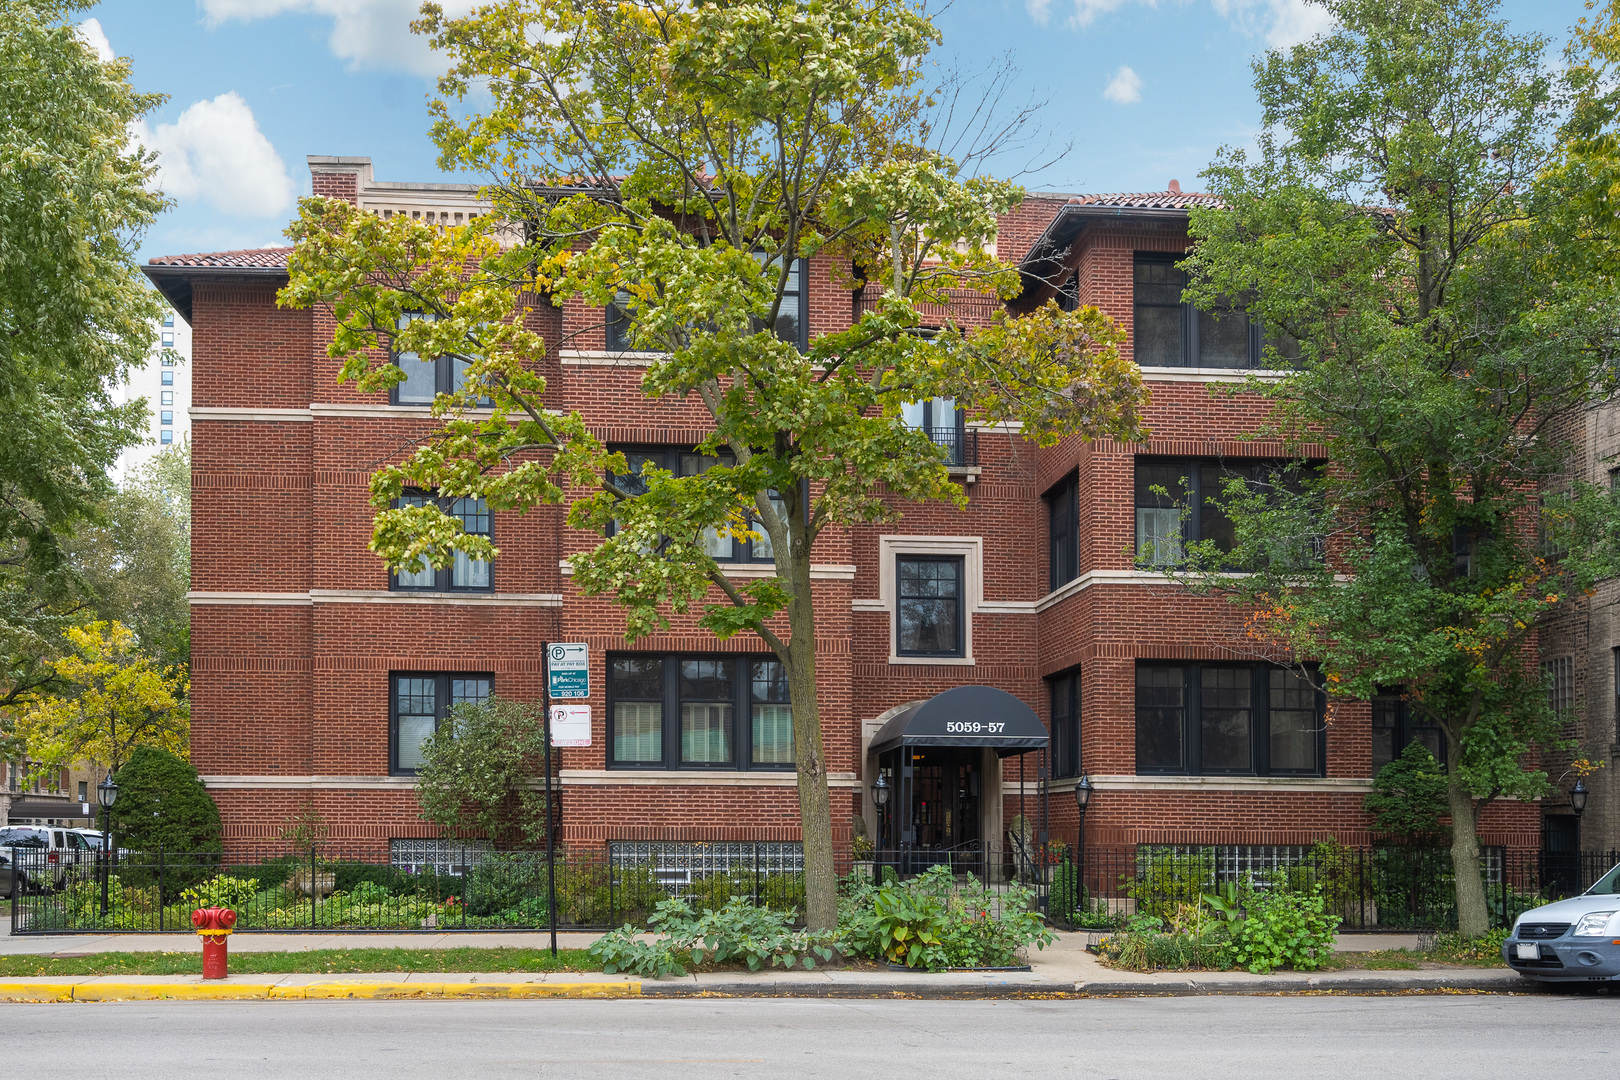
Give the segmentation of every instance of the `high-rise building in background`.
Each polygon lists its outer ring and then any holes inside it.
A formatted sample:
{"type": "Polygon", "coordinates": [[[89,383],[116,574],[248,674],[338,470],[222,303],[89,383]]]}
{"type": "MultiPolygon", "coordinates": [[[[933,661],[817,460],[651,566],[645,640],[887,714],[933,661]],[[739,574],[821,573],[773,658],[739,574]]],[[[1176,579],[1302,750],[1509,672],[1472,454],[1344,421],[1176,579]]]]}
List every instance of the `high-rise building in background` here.
{"type": "Polygon", "coordinates": [[[123,452],[117,464],[117,475],[121,482],[154,455],[189,439],[190,369],[192,342],[192,328],[170,308],[166,311],[148,363],[144,368],[132,372],[128,380],[114,392],[114,399],[122,403],[145,397],[148,407],[146,442],[123,452]]]}

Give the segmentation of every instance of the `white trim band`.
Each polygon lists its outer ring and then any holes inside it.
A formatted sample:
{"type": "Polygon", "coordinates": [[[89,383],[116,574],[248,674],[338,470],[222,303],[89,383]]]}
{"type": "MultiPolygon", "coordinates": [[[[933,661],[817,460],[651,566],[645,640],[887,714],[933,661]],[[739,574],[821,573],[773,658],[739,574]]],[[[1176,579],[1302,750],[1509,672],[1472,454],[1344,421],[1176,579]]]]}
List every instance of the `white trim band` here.
{"type": "Polygon", "coordinates": [[[319,603],[372,603],[418,605],[520,607],[562,607],[564,598],[559,594],[531,594],[511,593],[475,594],[447,593],[407,593],[384,590],[335,590],[315,589],[304,592],[264,592],[192,591],[187,593],[187,600],[194,605],[307,606],[319,603]]]}

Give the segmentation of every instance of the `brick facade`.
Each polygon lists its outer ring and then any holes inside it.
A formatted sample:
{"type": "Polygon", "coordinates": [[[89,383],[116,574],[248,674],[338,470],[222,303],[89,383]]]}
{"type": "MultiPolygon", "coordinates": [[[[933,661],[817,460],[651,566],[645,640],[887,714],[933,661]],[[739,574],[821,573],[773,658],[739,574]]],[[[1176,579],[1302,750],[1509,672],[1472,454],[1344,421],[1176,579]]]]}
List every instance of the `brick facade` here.
{"type": "MultiPolygon", "coordinates": [[[[560,751],[564,840],[582,845],[680,827],[708,837],[797,838],[797,803],[790,772],[642,772],[608,767],[605,655],[624,650],[623,621],[608,599],[580,596],[565,560],[595,541],[566,527],[562,508],[493,515],[494,593],[474,596],[390,592],[387,571],[365,548],[371,528],[369,473],[432,428],[425,408],[397,407],[336,382],[329,313],[276,308],[275,253],[226,253],[154,261],[150,274],[181,306],[194,331],[193,759],[221,805],[229,847],[273,838],[290,816],[314,806],[330,825],[334,845],[384,851],[390,839],[433,835],[417,815],[409,776],[389,775],[390,672],[489,673],[499,694],[532,700],[541,694],[541,641],[586,641],[592,654],[592,747],[560,751]]],[[[1087,818],[1088,840],[1106,843],[1307,843],[1328,836],[1366,843],[1368,819],[1360,808],[1370,772],[1369,708],[1339,704],[1328,713],[1324,777],[1136,776],[1134,671],[1138,660],[1252,660],[1236,609],[1133,569],[1133,460],[1137,454],[1266,458],[1281,448],[1242,440],[1266,415],[1258,397],[1219,398],[1196,372],[1153,373],[1147,446],[1069,442],[1042,451],[1003,428],[979,430],[979,468],[962,471],[968,506],[905,506],[901,522],[826,533],[815,548],[820,698],[838,839],[848,841],[874,768],[864,749],[884,712],[962,684],[1002,687],[1050,721],[1049,676],[1078,668],[1082,687],[1081,760],[1099,788],[1087,818]],[[982,603],[972,615],[972,663],[891,663],[892,610],[879,608],[885,536],[975,539],[982,551],[982,603]],[[1078,479],[1080,578],[1048,590],[1046,491],[1069,476],[1078,479]]],[[[638,367],[603,355],[602,312],[571,300],[556,308],[537,303],[534,325],[557,347],[544,363],[553,407],[580,410],[606,440],[627,444],[688,446],[703,435],[706,415],[695,402],[646,400],[638,367]]],[[[1132,327],[1132,251],[1180,251],[1185,243],[1185,217],[1088,229],[1065,255],[1079,298],[1132,327]]],[[[467,188],[444,188],[443,210],[427,186],[377,184],[365,159],[313,158],[314,189],[374,209],[451,218],[480,211],[467,188]]],[[[1037,196],[1004,221],[997,253],[1022,260],[1071,200],[1037,196]]],[[[807,272],[812,334],[847,326],[854,300],[820,257],[807,272]]],[[[636,652],[764,653],[752,640],[717,643],[687,617],[635,647],[636,652]]],[[[1535,846],[1536,808],[1504,801],[1485,815],[1486,842],[1535,846]]],[[[1032,810],[1040,757],[1007,758],[1001,774],[1004,816],[1032,810]]],[[[1055,782],[1051,822],[1061,836],[1076,824],[1069,779],[1055,782]]]]}

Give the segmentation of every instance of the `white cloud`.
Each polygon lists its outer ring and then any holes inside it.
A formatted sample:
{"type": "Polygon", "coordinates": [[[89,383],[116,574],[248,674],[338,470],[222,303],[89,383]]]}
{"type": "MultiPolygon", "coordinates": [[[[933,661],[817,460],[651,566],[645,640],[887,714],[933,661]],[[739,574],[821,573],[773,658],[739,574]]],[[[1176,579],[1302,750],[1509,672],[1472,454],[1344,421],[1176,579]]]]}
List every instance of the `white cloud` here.
{"type": "Polygon", "coordinates": [[[178,199],[202,198],[224,213],[245,217],[268,217],[284,213],[293,201],[293,184],[275,148],[259,129],[251,108],[237,93],[231,92],[192,104],[173,123],[150,126],[138,120],[132,133],[134,140],[159,153],[158,188],[178,199]]]}
{"type": "Polygon", "coordinates": [[[115,55],[106,36],[103,28],[97,19],[89,18],[79,25],[78,29],[81,37],[91,48],[102,62],[109,62],[115,59],[115,55]]]}
{"type": "Polygon", "coordinates": [[[1130,66],[1120,66],[1103,92],[1104,97],[1119,104],[1130,104],[1141,101],[1142,80],[1130,66]]]}
{"type": "MultiPolygon", "coordinates": [[[[431,50],[425,37],[411,33],[410,23],[419,16],[420,0],[198,0],[211,27],[232,20],[245,22],[287,14],[316,15],[333,21],[328,43],[333,54],[355,66],[399,69],[426,76],[437,76],[447,68],[445,57],[431,50]]],[[[447,15],[460,16],[471,10],[476,0],[443,0],[442,5],[447,15]]]]}
{"type": "MultiPolygon", "coordinates": [[[[1247,35],[1262,37],[1270,48],[1285,48],[1300,43],[1317,34],[1331,29],[1333,20],[1326,10],[1305,0],[1210,0],[1214,11],[1247,35]]],[[[1070,27],[1086,28],[1098,18],[1133,3],[1157,9],[1158,0],[1072,0],[1073,10],[1068,20],[1070,27]]],[[[1050,16],[1051,0],[1026,0],[1026,9],[1037,24],[1046,25],[1050,16]]]]}

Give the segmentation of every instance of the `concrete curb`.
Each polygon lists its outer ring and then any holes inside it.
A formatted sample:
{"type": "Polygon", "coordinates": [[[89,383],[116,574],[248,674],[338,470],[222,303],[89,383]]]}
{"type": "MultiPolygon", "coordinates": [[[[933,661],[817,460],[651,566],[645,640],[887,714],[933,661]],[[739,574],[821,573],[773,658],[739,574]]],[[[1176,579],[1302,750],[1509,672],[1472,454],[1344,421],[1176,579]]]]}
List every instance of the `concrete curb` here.
{"type": "Polygon", "coordinates": [[[377,999],[381,1000],[438,999],[624,998],[641,996],[640,982],[577,983],[379,983],[356,983],[336,982],[287,985],[260,983],[157,984],[143,983],[0,982],[0,1002],[136,1001],[377,999]]]}
{"type": "Polygon", "coordinates": [[[1004,982],[967,984],[919,978],[885,983],[777,981],[644,981],[639,995],[644,998],[880,998],[891,997],[920,999],[1055,998],[1280,995],[1431,993],[1545,993],[1545,987],[1510,972],[1450,973],[1401,978],[1369,975],[1334,978],[1190,978],[1183,981],[1092,980],[1071,983],[1048,980],[1011,980],[1004,982]]]}

